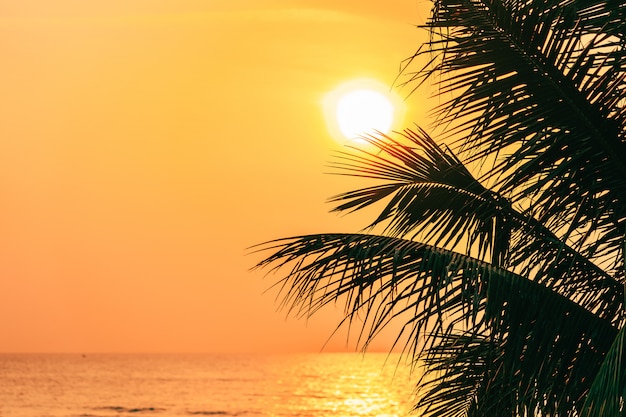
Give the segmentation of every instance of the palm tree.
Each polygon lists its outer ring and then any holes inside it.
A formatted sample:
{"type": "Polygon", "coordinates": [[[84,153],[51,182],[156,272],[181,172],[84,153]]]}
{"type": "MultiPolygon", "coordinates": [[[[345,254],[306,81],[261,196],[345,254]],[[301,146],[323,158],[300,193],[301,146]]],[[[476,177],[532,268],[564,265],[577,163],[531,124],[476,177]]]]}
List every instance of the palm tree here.
{"type": "Polygon", "coordinates": [[[419,128],[392,135],[373,135],[365,138],[371,146],[339,153],[333,163],[338,173],[366,177],[372,185],[331,198],[339,212],[352,212],[378,203],[381,212],[361,233],[308,235],[276,240],[261,246],[272,252],[257,265],[283,274],[278,282],[285,306],[306,316],[337,300],[345,302],[346,324],[359,323],[363,348],[390,322],[402,323],[396,343],[426,366],[417,406],[423,416],[626,416],[625,284],[626,204],[626,1],[617,0],[434,0],[432,14],[425,26],[432,34],[430,41],[405,63],[403,70],[404,84],[416,88],[426,81],[438,84],[439,104],[434,111],[440,144],[419,128]]]}

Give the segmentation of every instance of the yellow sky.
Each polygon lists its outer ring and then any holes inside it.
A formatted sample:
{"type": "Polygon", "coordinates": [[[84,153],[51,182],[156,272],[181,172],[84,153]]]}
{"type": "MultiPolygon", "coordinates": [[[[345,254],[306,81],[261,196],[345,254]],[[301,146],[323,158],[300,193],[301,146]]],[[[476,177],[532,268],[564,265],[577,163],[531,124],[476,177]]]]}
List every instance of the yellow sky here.
{"type": "MultiPolygon", "coordinates": [[[[319,351],[339,318],[338,312],[328,311],[305,324],[276,311],[275,292],[263,293],[272,281],[248,270],[257,258],[245,254],[248,246],[275,238],[316,232],[357,231],[368,219],[331,215],[325,198],[361,183],[325,174],[325,165],[340,146],[326,131],[321,104],[324,95],[343,82],[368,76],[391,86],[402,60],[412,54],[425,34],[413,26],[424,21],[428,7],[427,0],[352,1],[258,0],[19,0],[0,0],[0,191],[0,352],[185,351],[319,351]]],[[[408,100],[407,126],[421,118],[426,109],[423,98],[416,94],[408,100]]],[[[345,349],[345,338],[334,338],[327,350],[345,349]]]]}

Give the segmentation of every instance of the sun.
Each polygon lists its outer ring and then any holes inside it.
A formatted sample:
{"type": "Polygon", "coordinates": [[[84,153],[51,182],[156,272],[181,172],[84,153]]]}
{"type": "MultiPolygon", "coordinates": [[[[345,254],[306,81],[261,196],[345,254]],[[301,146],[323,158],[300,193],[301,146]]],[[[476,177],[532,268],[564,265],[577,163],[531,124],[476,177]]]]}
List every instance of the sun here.
{"type": "Polygon", "coordinates": [[[399,97],[390,91],[389,87],[375,80],[367,79],[359,79],[342,84],[325,96],[324,105],[327,125],[332,136],[341,143],[353,143],[362,141],[361,136],[378,132],[387,133],[402,122],[404,107],[399,97]]]}
{"type": "Polygon", "coordinates": [[[340,131],[346,138],[355,139],[361,135],[378,131],[386,133],[390,130],[393,120],[394,109],[391,101],[383,94],[374,90],[364,89],[359,89],[347,93],[340,97],[337,103],[336,116],[340,131]]]}

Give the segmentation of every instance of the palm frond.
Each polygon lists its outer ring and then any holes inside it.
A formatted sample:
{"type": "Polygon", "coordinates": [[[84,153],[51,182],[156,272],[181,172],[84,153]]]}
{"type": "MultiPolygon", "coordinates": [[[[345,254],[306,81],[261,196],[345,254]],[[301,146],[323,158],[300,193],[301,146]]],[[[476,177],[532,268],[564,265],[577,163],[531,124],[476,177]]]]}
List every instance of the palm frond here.
{"type": "MultiPolygon", "coordinates": [[[[481,334],[471,333],[441,335],[422,359],[426,367],[426,377],[420,382],[422,395],[415,408],[425,417],[496,416],[538,415],[545,416],[570,416],[581,409],[589,391],[591,383],[616,333],[616,329],[605,324],[600,329],[584,324],[586,313],[575,308],[570,310],[570,304],[540,293],[546,290],[537,286],[525,287],[525,283],[499,279],[490,281],[500,288],[491,288],[487,295],[487,309],[494,308],[495,315],[487,314],[496,322],[481,334]]],[[[599,415],[619,415],[614,412],[599,415]]]]}
{"type": "MultiPolygon", "coordinates": [[[[418,356],[424,352],[431,356],[440,351],[443,342],[461,329],[469,337],[477,337],[487,332],[501,352],[491,362],[498,365],[498,372],[481,381],[482,387],[502,382],[506,378],[508,389],[516,389],[515,407],[540,408],[553,411],[578,406],[617,331],[610,323],[546,287],[507,271],[464,255],[408,240],[366,234],[322,234],[273,241],[261,248],[274,252],[257,266],[269,267],[271,272],[287,267],[287,276],[279,282],[282,292],[282,305],[297,315],[308,316],[327,304],[343,299],[348,326],[362,322],[359,337],[366,346],[388,323],[399,320],[403,330],[396,341],[407,353],[418,356]]],[[[449,390],[459,387],[451,383],[449,390]]],[[[477,388],[467,387],[469,393],[477,388]]],[[[434,400],[441,397],[429,395],[434,400]]]]}
{"type": "MultiPolygon", "coordinates": [[[[419,400],[414,409],[420,416],[459,417],[475,414],[475,410],[478,405],[477,399],[491,392],[503,398],[507,396],[502,388],[488,391],[484,389],[485,381],[494,363],[494,359],[500,355],[497,344],[482,335],[452,334],[440,337],[438,343],[421,358],[425,368],[425,372],[419,382],[418,396],[419,400]]],[[[500,408],[504,414],[512,415],[512,406],[500,408]]]]}
{"type": "Polygon", "coordinates": [[[401,135],[402,142],[385,135],[371,136],[367,139],[379,152],[355,149],[352,153],[342,152],[340,162],[332,166],[343,172],[356,176],[367,176],[384,182],[370,187],[344,193],[332,198],[332,202],[340,202],[335,211],[354,211],[379,202],[386,202],[377,218],[370,224],[370,229],[385,222],[384,235],[413,239],[418,235],[421,242],[435,244],[439,247],[453,248],[464,240],[467,246],[464,253],[471,254],[473,248],[477,257],[529,277],[570,299],[575,299],[584,306],[618,325],[623,322],[623,285],[614,277],[602,270],[585,256],[579,253],[564,240],[556,236],[547,226],[530,216],[531,212],[518,212],[499,194],[485,188],[467,169],[451,150],[442,148],[422,130],[416,132],[408,130],[401,135]]]}
{"type": "Polygon", "coordinates": [[[438,144],[422,129],[407,130],[397,136],[373,135],[363,138],[377,149],[365,148],[340,153],[331,166],[339,173],[367,179],[375,184],[332,197],[336,212],[351,212],[382,203],[382,209],[365,230],[382,230],[382,234],[319,234],[276,240],[258,247],[271,253],[256,266],[280,274],[278,296],[283,307],[296,316],[310,316],[328,304],[343,303],[345,318],[339,326],[357,329],[359,345],[365,348],[391,322],[401,326],[394,345],[427,365],[418,408],[424,417],[600,416],[626,415],[625,327],[626,145],[626,0],[434,0],[432,16],[426,25],[432,35],[427,48],[421,48],[408,62],[427,56],[427,64],[408,74],[407,84],[419,85],[436,77],[441,105],[434,110],[440,127],[444,125],[453,150],[438,144]],[[482,177],[472,175],[468,167],[476,163],[483,169],[482,177]]]}
{"type": "Polygon", "coordinates": [[[602,364],[587,396],[582,410],[581,417],[626,416],[626,328],[622,328],[615,339],[602,364]]]}
{"type": "Polygon", "coordinates": [[[349,321],[361,315],[363,319],[363,339],[366,343],[395,317],[409,315],[407,330],[412,332],[404,349],[418,351],[416,335],[428,329],[434,333],[445,333],[447,326],[454,326],[455,322],[466,320],[478,324],[481,320],[477,313],[463,318],[463,311],[468,314],[469,305],[475,301],[480,290],[475,279],[478,271],[470,268],[459,277],[463,282],[452,283],[454,278],[462,267],[464,256],[412,241],[390,237],[364,234],[323,234],[306,236],[269,242],[259,249],[274,251],[256,267],[271,267],[270,272],[286,268],[285,277],[278,282],[282,293],[281,305],[297,316],[309,316],[328,304],[340,299],[345,300],[345,313],[349,321]],[[460,315],[452,322],[445,325],[446,317],[460,315]]]}
{"type": "Polygon", "coordinates": [[[577,221],[597,231],[598,246],[607,253],[622,249],[610,235],[617,223],[622,231],[626,213],[622,212],[626,198],[626,184],[620,179],[626,176],[626,109],[626,51],[623,33],[618,31],[624,24],[618,21],[626,6],[624,2],[521,1],[440,0],[435,2],[433,17],[427,26],[434,34],[429,51],[441,56],[432,68],[425,68],[409,78],[412,82],[437,73],[443,75],[439,93],[442,98],[451,92],[455,97],[442,103],[438,112],[442,124],[451,124],[450,134],[462,134],[465,149],[471,149],[475,159],[506,153],[490,175],[501,174],[500,190],[515,202],[530,198],[536,202],[537,216],[555,225],[555,230],[568,226],[577,211],[580,215],[577,221]]]}
{"type": "Polygon", "coordinates": [[[477,251],[476,256],[480,258],[489,257],[493,263],[501,263],[507,254],[510,231],[499,207],[507,202],[487,189],[473,177],[462,162],[448,149],[444,149],[419,127],[417,131],[407,130],[400,134],[402,142],[386,135],[374,135],[364,138],[379,151],[377,152],[358,149],[351,153],[343,152],[332,166],[340,172],[379,180],[385,183],[337,195],[330,200],[339,204],[334,211],[354,211],[387,199],[387,203],[375,220],[369,225],[370,229],[387,222],[384,233],[394,237],[413,238],[420,235],[420,240],[426,243],[437,242],[437,246],[453,248],[465,240],[468,254],[473,249],[477,251]]]}

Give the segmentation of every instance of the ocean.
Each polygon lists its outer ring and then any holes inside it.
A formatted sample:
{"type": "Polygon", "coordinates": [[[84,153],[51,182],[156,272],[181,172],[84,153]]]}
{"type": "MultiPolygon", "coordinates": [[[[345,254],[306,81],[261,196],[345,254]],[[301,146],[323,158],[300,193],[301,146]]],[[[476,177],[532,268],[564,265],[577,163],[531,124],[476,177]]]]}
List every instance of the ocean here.
{"type": "Polygon", "coordinates": [[[345,417],[354,416],[399,417],[409,415],[412,403],[415,377],[403,366],[398,366],[398,357],[380,353],[321,353],[280,355],[208,354],[0,354],[0,417],[181,417],[206,416],[345,417]]]}

